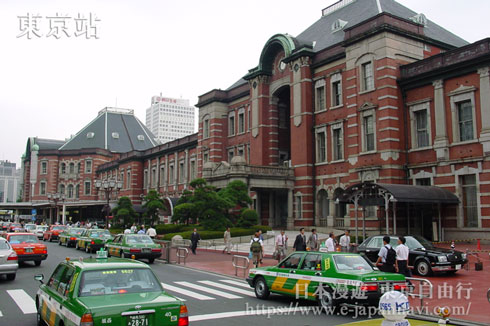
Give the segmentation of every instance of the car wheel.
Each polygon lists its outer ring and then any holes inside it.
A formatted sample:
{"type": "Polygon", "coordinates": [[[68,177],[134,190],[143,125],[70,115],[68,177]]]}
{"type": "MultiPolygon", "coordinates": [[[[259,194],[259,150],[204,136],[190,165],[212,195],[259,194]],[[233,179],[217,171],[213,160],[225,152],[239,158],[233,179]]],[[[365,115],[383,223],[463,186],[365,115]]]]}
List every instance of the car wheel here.
{"type": "Polygon", "coordinates": [[[39,261],[35,261],[35,266],[40,266],[41,264],[41,260],[37,260],[39,261]]]}
{"type": "Polygon", "coordinates": [[[37,326],[46,326],[45,322],[42,320],[41,315],[39,309],[37,312],[37,326]]]}
{"type": "Polygon", "coordinates": [[[122,258],[125,258],[124,255],[123,251],[121,250],[119,254],[121,255],[118,257],[122,258]]]}
{"type": "Polygon", "coordinates": [[[333,292],[326,288],[323,287],[319,289],[318,297],[317,295],[318,304],[327,315],[330,315],[334,313],[337,307],[337,303],[335,299],[334,300],[334,296],[333,292]]]}
{"type": "Polygon", "coordinates": [[[153,264],[155,259],[156,258],[150,258],[149,260],[149,264],[153,264]]]}
{"type": "Polygon", "coordinates": [[[429,276],[432,272],[430,267],[428,263],[424,260],[420,260],[416,265],[415,269],[416,269],[417,274],[421,276],[429,276]]]}
{"type": "Polygon", "coordinates": [[[58,243],[61,247],[62,244],[61,239],[60,241],[59,239],[58,243]]]}
{"type": "Polygon", "coordinates": [[[7,280],[11,281],[15,280],[16,276],[16,274],[14,273],[12,274],[8,274],[6,275],[7,279],[7,280]]]}
{"type": "Polygon", "coordinates": [[[75,246],[76,250],[80,250],[80,247],[78,241],[75,246]]]}
{"type": "Polygon", "coordinates": [[[254,284],[254,288],[255,292],[257,298],[262,299],[266,299],[269,297],[270,293],[269,289],[265,280],[263,277],[258,277],[260,278],[257,278],[254,284]]]}
{"type": "Polygon", "coordinates": [[[90,253],[90,250],[88,245],[85,246],[85,251],[86,253],[90,253]]]}

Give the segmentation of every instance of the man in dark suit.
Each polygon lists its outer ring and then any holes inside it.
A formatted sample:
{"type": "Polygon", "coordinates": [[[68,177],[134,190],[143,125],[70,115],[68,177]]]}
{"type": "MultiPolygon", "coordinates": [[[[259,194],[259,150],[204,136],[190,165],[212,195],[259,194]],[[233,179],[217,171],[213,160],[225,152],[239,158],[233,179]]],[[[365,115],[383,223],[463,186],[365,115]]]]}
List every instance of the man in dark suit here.
{"type": "Polygon", "coordinates": [[[199,233],[197,233],[197,229],[195,227],[194,230],[192,234],[191,235],[191,239],[190,237],[191,243],[191,248],[192,252],[195,256],[196,253],[196,250],[198,243],[199,240],[201,240],[199,233]]]}
{"type": "Polygon", "coordinates": [[[304,228],[301,228],[300,230],[300,234],[298,234],[295,240],[293,247],[296,251],[306,251],[306,237],[304,234],[304,228]]]}

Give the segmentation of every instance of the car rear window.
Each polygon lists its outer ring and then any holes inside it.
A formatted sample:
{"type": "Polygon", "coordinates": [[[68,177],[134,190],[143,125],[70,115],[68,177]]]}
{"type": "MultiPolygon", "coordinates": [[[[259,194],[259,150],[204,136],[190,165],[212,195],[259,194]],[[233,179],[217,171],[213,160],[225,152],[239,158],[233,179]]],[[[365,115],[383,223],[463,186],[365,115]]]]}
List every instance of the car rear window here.
{"type": "Polygon", "coordinates": [[[334,259],[336,266],[338,271],[359,270],[372,271],[372,267],[362,256],[356,255],[334,255],[333,259],[334,259]]]}
{"type": "Polygon", "coordinates": [[[37,237],[34,235],[11,235],[9,238],[9,242],[12,244],[31,243],[37,243],[38,241],[37,237]]]}
{"type": "Polygon", "coordinates": [[[0,241],[0,250],[10,249],[8,248],[10,248],[7,242],[5,241],[0,241]]]}
{"type": "Polygon", "coordinates": [[[61,226],[56,226],[52,228],[54,229],[52,230],[63,230],[67,227],[61,226]]]}
{"type": "Polygon", "coordinates": [[[92,271],[86,271],[82,273],[79,290],[79,297],[106,295],[132,293],[141,293],[162,291],[162,287],[150,269],[137,268],[133,269],[129,268],[130,269],[111,269],[92,271]]]}
{"type": "Polygon", "coordinates": [[[126,237],[126,243],[131,244],[141,243],[146,244],[152,244],[153,242],[153,240],[147,235],[131,235],[126,237]]]}

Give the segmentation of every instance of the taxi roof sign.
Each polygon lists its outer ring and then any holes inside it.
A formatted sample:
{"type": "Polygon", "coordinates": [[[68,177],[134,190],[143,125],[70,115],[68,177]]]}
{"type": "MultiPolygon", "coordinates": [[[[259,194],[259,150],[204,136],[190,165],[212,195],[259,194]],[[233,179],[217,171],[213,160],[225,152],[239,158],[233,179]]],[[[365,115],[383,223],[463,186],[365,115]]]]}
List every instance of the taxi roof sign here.
{"type": "Polygon", "coordinates": [[[108,258],[107,251],[106,251],[102,249],[101,249],[95,253],[97,254],[96,258],[99,259],[106,259],[108,258]]]}

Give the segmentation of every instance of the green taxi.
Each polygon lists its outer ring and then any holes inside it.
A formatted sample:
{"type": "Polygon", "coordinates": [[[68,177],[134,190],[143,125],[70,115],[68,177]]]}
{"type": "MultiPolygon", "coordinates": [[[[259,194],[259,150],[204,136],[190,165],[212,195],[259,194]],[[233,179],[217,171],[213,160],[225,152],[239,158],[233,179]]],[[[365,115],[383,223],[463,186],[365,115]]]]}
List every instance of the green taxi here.
{"type": "Polygon", "coordinates": [[[330,252],[293,252],[276,266],[254,268],[250,270],[247,280],[250,286],[254,288],[256,296],[261,299],[267,299],[271,292],[305,299],[318,301],[319,305],[327,312],[331,311],[341,304],[371,305],[377,306],[380,298],[385,292],[393,290],[403,291],[407,290],[407,284],[404,275],[398,274],[381,272],[376,268],[361,255],[352,253],[330,252]]]}
{"type": "Polygon", "coordinates": [[[77,242],[78,238],[85,229],[83,228],[69,228],[63,232],[59,235],[58,244],[60,245],[64,245],[67,247],[75,247],[77,242]]]}
{"type": "Polygon", "coordinates": [[[82,233],[77,240],[76,245],[76,250],[84,250],[88,253],[90,252],[94,252],[104,247],[105,243],[112,241],[113,238],[109,230],[105,229],[85,229],[82,233]]]}
{"type": "MultiPolygon", "coordinates": [[[[37,318],[38,325],[63,326],[121,325],[128,326],[177,325],[189,325],[187,308],[180,300],[164,291],[161,284],[148,265],[133,260],[116,258],[109,258],[105,255],[97,258],[70,260],[60,263],[56,268],[47,283],[43,283],[44,275],[36,275],[35,279],[41,282],[36,298],[37,318]]],[[[105,250],[96,253],[102,253],[106,254],[105,250]]]]}
{"type": "Polygon", "coordinates": [[[149,263],[152,264],[156,258],[160,257],[161,253],[161,246],[155,243],[152,238],[144,234],[118,234],[112,242],[106,244],[105,247],[109,255],[123,258],[148,259],[149,263]]]}

